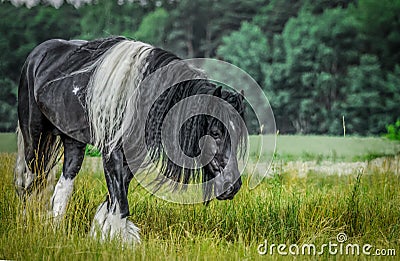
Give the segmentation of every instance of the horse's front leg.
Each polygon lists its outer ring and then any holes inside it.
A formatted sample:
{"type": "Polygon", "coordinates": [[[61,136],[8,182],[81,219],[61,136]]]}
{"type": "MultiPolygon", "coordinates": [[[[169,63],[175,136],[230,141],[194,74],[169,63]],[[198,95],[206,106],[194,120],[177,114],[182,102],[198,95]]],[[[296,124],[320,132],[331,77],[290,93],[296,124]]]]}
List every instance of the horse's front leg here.
{"type": "Polygon", "coordinates": [[[51,199],[51,205],[53,217],[58,218],[62,217],[65,213],[68,202],[72,194],[73,190],[74,179],[80,170],[84,157],[86,144],[80,142],[68,137],[62,136],[62,140],[64,145],[64,157],[63,170],[62,174],[55,187],[53,195],[51,199]]]}
{"type": "Polygon", "coordinates": [[[105,176],[109,193],[107,200],[100,205],[95,215],[91,230],[91,235],[94,237],[98,237],[100,232],[101,240],[105,240],[115,238],[119,238],[124,241],[129,242],[140,242],[139,229],[131,222],[126,218],[129,214],[129,208],[127,196],[129,184],[133,176],[128,166],[124,162],[124,156],[122,150],[117,150],[112,152],[109,157],[103,156],[103,161],[105,176]]]}

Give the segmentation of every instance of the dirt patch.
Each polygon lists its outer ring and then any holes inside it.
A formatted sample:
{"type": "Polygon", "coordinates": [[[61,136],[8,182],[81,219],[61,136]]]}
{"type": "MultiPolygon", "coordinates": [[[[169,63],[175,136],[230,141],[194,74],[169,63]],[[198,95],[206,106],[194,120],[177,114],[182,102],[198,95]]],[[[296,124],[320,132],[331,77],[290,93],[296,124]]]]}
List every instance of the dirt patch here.
{"type": "Polygon", "coordinates": [[[281,173],[285,172],[297,175],[301,177],[306,175],[311,172],[328,175],[348,175],[360,172],[391,172],[397,175],[400,175],[400,155],[390,157],[383,157],[368,161],[351,162],[311,161],[292,161],[288,162],[278,161],[272,163],[270,169],[268,164],[262,163],[256,164],[249,163],[246,168],[248,173],[254,173],[260,175],[265,175],[270,176],[276,173],[281,173]]]}
{"type": "Polygon", "coordinates": [[[304,176],[308,174],[306,173],[312,172],[329,175],[347,175],[356,173],[361,172],[392,172],[396,174],[396,175],[400,173],[400,156],[394,157],[388,157],[378,158],[370,161],[356,162],[337,162],[321,161],[323,162],[312,161],[298,162],[300,161],[286,163],[283,168],[283,171],[288,172],[296,173],[300,176],[304,176]]]}

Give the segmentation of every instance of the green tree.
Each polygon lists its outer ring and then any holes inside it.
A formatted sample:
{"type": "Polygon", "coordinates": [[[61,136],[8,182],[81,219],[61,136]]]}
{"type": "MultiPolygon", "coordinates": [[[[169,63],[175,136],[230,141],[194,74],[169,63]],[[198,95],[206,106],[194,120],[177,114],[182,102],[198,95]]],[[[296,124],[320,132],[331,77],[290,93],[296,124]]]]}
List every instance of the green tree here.
{"type": "Polygon", "coordinates": [[[263,30],[268,36],[271,41],[274,34],[281,34],[287,22],[291,17],[295,17],[298,13],[303,4],[304,0],[300,1],[296,0],[271,0],[264,5],[260,5],[258,13],[253,17],[253,22],[263,30]]]}
{"type": "Polygon", "coordinates": [[[201,43],[200,50],[205,57],[211,57],[215,56],[218,48],[222,43],[222,39],[223,37],[240,28],[242,23],[246,21],[250,22],[256,14],[258,14],[260,7],[267,5],[270,0],[254,0],[250,1],[232,0],[221,0],[217,1],[213,0],[208,0],[203,7],[205,16],[203,18],[206,23],[204,38],[201,39],[201,43]]]}
{"type": "Polygon", "coordinates": [[[169,30],[171,30],[167,36],[167,48],[173,51],[183,58],[190,57],[194,57],[198,55],[198,47],[195,45],[198,44],[199,40],[202,36],[198,34],[200,34],[203,26],[201,23],[197,23],[203,13],[199,7],[203,2],[192,1],[188,0],[180,0],[174,10],[171,10],[171,22],[169,30]]]}
{"type": "MultiPolygon", "coordinates": [[[[246,72],[259,83],[262,83],[263,77],[261,65],[267,62],[270,56],[266,36],[261,31],[259,27],[248,22],[243,22],[239,30],[234,32],[222,38],[222,42],[217,51],[217,55],[224,60],[237,66],[246,72]]],[[[246,120],[250,133],[259,133],[259,128],[257,118],[249,106],[247,106],[247,111],[246,120]]],[[[247,83],[236,82],[237,86],[242,86],[246,96],[246,87],[247,83]]],[[[252,106],[264,106],[264,104],[253,104],[258,100],[254,98],[252,106]]]]}
{"type": "Polygon", "coordinates": [[[239,67],[251,75],[258,83],[262,82],[263,77],[261,69],[261,65],[269,59],[269,51],[266,37],[265,36],[258,26],[247,22],[243,22],[239,30],[231,33],[230,35],[223,37],[222,42],[217,51],[217,55],[223,59],[239,67]]]}
{"type": "Polygon", "coordinates": [[[0,79],[0,132],[10,131],[14,131],[16,127],[17,120],[17,109],[16,105],[17,95],[17,89],[15,84],[11,79],[6,78],[4,79],[0,79]]]}
{"type": "Polygon", "coordinates": [[[266,0],[243,1],[237,0],[221,0],[217,1],[213,0],[196,1],[186,0],[179,0],[175,9],[170,12],[171,27],[167,39],[169,49],[176,51],[181,57],[211,57],[215,56],[217,48],[221,43],[222,37],[239,28],[242,21],[250,21],[254,15],[258,12],[259,7],[265,4],[266,0]]]}
{"type": "Polygon", "coordinates": [[[132,37],[137,30],[140,23],[145,14],[145,10],[151,7],[143,7],[136,2],[127,1],[119,5],[117,1],[98,1],[88,5],[86,5],[79,9],[81,17],[80,22],[80,33],[79,38],[91,40],[98,38],[124,34],[125,36],[132,37]]]}
{"type": "Polygon", "coordinates": [[[391,89],[392,86],[386,82],[377,57],[373,55],[366,54],[361,57],[360,65],[350,67],[347,79],[348,93],[344,106],[346,113],[346,129],[351,133],[356,133],[364,135],[378,134],[384,132],[387,123],[395,121],[395,116],[398,116],[393,113],[398,113],[398,105],[400,101],[398,92],[400,88],[391,89]],[[393,102],[397,103],[396,106],[393,102]]]}
{"type": "Polygon", "coordinates": [[[337,8],[337,7],[346,8],[351,4],[357,3],[358,0],[328,0],[330,1],[324,0],[304,0],[303,9],[306,9],[314,14],[322,14],[326,9],[337,8]]]}
{"type": "Polygon", "coordinates": [[[18,82],[20,70],[26,57],[32,49],[43,41],[53,38],[60,38],[69,39],[75,37],[79,32],[79,12],[70,5],[64,5],[57,9],[50,6],[37,6],[30,9],[23,7],[17,8],[7,2],[0,4],[0,15],[3,19],[0,19],[0,46],[2,51],[0,54],[1,73],[12,80],[16,83],[18,82]]]}
{"type": "Polygon", "coordinates": [[[293,17],[297,16],[300,10],[311,12],[313,14],[319,14],[323,13],[327,9],[341,7],[346,8],[350,3],[358,1],[356,0],[332,0],[328,1],[324,0],[270,0],[268,1],[264,1],[264,3],[257,6],[259,7],[257,14],[253,18],[253,22],[261,28],[268,36],[271,42],[274,34],[281,34],[288,20],[293,17]]]}
{"type": "Polygon", "coordinates": [[[344,79],[346,75],[347,66],[358,62],[358,55],[357,46],[358,42],[355,21],[347,16],[346,10],[338,9],[330,9],[319,15],[314,15],[304,10],[299,13],[298,17],[289,19],[283,31],[281,36],[275,36],[273,42],[272,63],[263,65],[265,78],[264,85],[270,92],[271,102],[277,113],[278,128],[299,133],[339,133],[341,129],[341,114],[340,107],[345,95],[345,84],[344,79]]]}
{"type": "Polygon", "coordinates": [[[0,131],[14,131],[17,122],[16,109],[16,96],[18,83],[22,66],[29,53],[37,45],[46,40],[53,38],[64,38],[68,39],[73,37],[79,32],[78,11],[69,5],[64,5],[58,9],[48,6],[37,6],[30,9],[23,7],[17,8],[13,6],[8,2],[2,2],[0,5],[0,35],[0,102],[0,131]]]}
{"type": "Polygon", "coordinates": [[[350,9],[352,16],[354,16],[359,25],[359,31],[365,39],[363,49],[364,53],[370,53],[376,55],[382,65],[382,69],[387,70],[392,70],[400,61],[400,16],[400,0],[386,0],[382,1],[368,0],[359,0],[357,5],[350,9]]]}
{"type": "Polygon", "coordinates": [[[141,22],[139,27],[137,31],[133,35],[135,39],[155,45],[162,46],[165,36],[165,32],[169,17],[168,13],[165,9],[161,8],[157,8],[155,11],[151,12],[145,16],[141,22]]]}

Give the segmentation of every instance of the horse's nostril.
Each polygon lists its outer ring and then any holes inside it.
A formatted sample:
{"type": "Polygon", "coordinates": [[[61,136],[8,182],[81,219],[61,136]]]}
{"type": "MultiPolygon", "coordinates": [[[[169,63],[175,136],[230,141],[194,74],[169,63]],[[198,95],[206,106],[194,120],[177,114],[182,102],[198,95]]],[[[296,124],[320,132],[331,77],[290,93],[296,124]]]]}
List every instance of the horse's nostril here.
{"type": "Polygon", "coordinates": [[[223,189],[224,193],[228,194],[232,193],[232,192],[234,188],[234,186],[229,182],[225,182],[223,185],[223,189]]]}

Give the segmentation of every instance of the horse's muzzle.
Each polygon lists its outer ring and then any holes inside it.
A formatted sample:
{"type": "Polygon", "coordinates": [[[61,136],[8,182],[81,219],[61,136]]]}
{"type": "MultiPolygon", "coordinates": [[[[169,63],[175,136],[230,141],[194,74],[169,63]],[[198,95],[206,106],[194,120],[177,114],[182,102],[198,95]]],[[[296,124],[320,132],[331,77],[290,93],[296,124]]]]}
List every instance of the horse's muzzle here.
{"type": "Polygon", "coordinates": [[[240,189],[242,184],[241,177],[239,177],[239,179],[234,183],[229,182],[225,182],[222,186],[222,191],[224,191],[220,194],[219,195],[217,194],[216,198],[219,200],[232,200],[233,198],[237,193],[240,189]]]}

